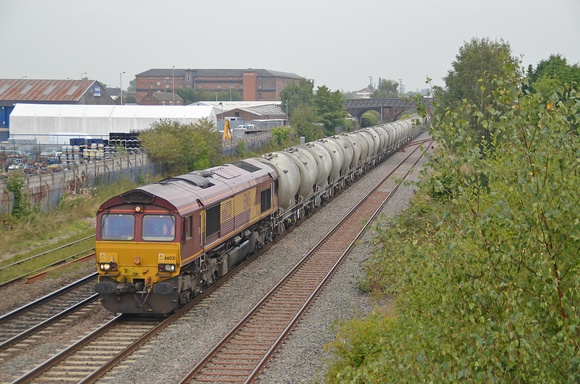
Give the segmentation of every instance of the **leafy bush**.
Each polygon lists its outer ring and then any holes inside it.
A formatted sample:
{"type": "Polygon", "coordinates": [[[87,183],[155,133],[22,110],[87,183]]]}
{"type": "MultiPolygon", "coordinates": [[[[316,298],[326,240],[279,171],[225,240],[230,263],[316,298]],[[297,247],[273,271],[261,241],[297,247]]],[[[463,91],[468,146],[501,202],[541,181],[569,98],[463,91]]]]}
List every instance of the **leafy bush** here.
{"type": "Polygon", "coordinates": [[[398,293],[396,317],[390,318],[375,312],[365,320],[376,328],[360,325],[360,320],[343,323],[338,339],[328,347],[336,352],[326,377],[329,382],[512,382],[580,382],[580,196],[578,192],[580,159],[579,121],[580,105],[575,90],[559,90],[546,103],[537,95],[523,94],[515,71],[508,62],[506,76],[493,78],[493,98],[484,112],[465,102],[458,111],[448,110],[437,118],[432,134],[441,146],[431,162],[432,171],[423,173],[422,197],[412,205],[410,218],[396,220],[390,228],[378,230],[378,249],[369,268],[368,289],[381,294],[398,293]],[[489,132],[489,140],[467,142],[473,118],[489,132]],[[431,204],[429,193],[436,189],[449,197],[431,204]]]}

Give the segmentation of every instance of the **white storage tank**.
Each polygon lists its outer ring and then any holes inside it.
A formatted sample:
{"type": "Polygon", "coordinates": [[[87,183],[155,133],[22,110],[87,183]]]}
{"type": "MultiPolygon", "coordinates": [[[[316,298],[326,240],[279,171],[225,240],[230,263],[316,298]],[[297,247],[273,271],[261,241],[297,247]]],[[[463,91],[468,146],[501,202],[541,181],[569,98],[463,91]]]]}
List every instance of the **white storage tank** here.
{"type": "Polygon", "coordinates": [[[353,163],[355,162],[355,155],[356,157],[356,164],[358,164],[358,160],[360,157],[360,149],[357,144],[357,152],[355,153],[354,145],[352,140],[348,139],[346,135],[337,135],[330,138],[330,139],[334,140],[340,147],[342,149],[344,157],[343,165],[341,169],[343,175],[347,174],[353,167],[353,163]]]}
{"type": "Polygon", "coordinates": [[[315,142],[309,142],[304,145],[305,149],[310,152],[314,159],[317,163],[318,173],[316,181],[317,188],[323,188],[328,185],[328,179],[330,175],[331,171],[333,165],[331,156],[329,152],[319,143],[315,142]]]}
{"type": "Polygon", "coordinates": [[[300,185],[298,193],[303,199],[306,199],[312,195],[315,190],[315,186],[318,174],[318,171],[316,162],[310,153],[305,149],[298,147],[291,147],[284,150],[283,152],[290,155],[300,171],[300,185]]]}
{"type": "MultiPolygon", "coordinates": [[[[336,141],[327,139],[321,139],[317,141],[329,154],[332,160],[332,165],[330,175],[331,181],[334,182],[340,178],[340,173],[345,162],[345,159],[343,151],[339,144],[336,141]]],[[[347,167],[350,163],[349,160],[347,167]]]]}
{"type": "Polygon", "coordinates": [[[300,186],[300,172],[294,161],[289,155],[282,152],[276,152],[263,155],[258,158],[258,160],[271,166],[275,170],[278,175],[278,206],[285,210],[295,204],[295,196],[297,193],[300,186]]]}

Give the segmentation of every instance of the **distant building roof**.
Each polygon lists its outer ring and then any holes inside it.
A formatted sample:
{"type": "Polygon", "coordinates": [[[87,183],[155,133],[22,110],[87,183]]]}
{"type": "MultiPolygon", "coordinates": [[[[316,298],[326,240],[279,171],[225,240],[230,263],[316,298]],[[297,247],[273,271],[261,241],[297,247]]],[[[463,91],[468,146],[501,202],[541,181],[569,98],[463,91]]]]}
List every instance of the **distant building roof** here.
{"type": "Polygon", "coordinates": [[[176,101],[184,102],[183,101],[182,97],[177,94],[173,95],[172,93],[164,92],[155,92],[154,94],[153,92],[153,97],[160,101],[173,101],[174,97],[176,101]]]}
{"type": "Polygon", "coordinates": [[[193,71],[196,77],[242,77],[244,72],[251,71],[256,72],[258,76],[263,77],[273,76],[280,77],[297,79],[301,79],[301,76],[291,73],[261,69],[185,69],[180,69],[176,68],[174,69],[168,68],[170,69],[151,69],[136,75],[137,76],[162,77],[171,77],[174,75],[177,77],[184,77],[187,71],[193,71]]]}
{"type": "Polygon", "coordinates": [[[37,102],[72,102],[79,101],[84,94],[95,85],[100,85],[103,93],[106,89],[98,82],[94,80],[48,80],[26,79],[0,79],[0,101],[37,102]]]}

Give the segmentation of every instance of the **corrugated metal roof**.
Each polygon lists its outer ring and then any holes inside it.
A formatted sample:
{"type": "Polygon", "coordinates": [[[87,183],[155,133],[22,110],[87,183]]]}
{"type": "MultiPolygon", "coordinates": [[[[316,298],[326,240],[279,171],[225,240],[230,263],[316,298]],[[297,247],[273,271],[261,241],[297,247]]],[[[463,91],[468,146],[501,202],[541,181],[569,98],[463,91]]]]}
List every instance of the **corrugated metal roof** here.
{"type": "Polygon", "coordinates": [[[97,82],[93,80],[47,80],[25,79],[0,79],[0,101],[29,102],[73,102],[77,101],[97,82]]]}

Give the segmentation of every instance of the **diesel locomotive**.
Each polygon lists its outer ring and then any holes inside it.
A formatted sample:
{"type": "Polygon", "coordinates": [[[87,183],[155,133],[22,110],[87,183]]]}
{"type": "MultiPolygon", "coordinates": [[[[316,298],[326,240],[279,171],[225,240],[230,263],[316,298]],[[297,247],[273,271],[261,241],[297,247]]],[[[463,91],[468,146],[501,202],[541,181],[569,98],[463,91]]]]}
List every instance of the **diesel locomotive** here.
{"type": "Polygon", "coordinates": [[[96,244],[96,259],[99,276],[95,289],[99,294],[102,305],[111,312],[141,314],[166,314],[176,310],[223,276],[237,263],[258,250],[310,212],[416,136],[425,122],[416,117],[327,138],[249,159],[169,178],[156,183],[137,188],[112,198],[102,204],[97,213],[96,244]]]}

